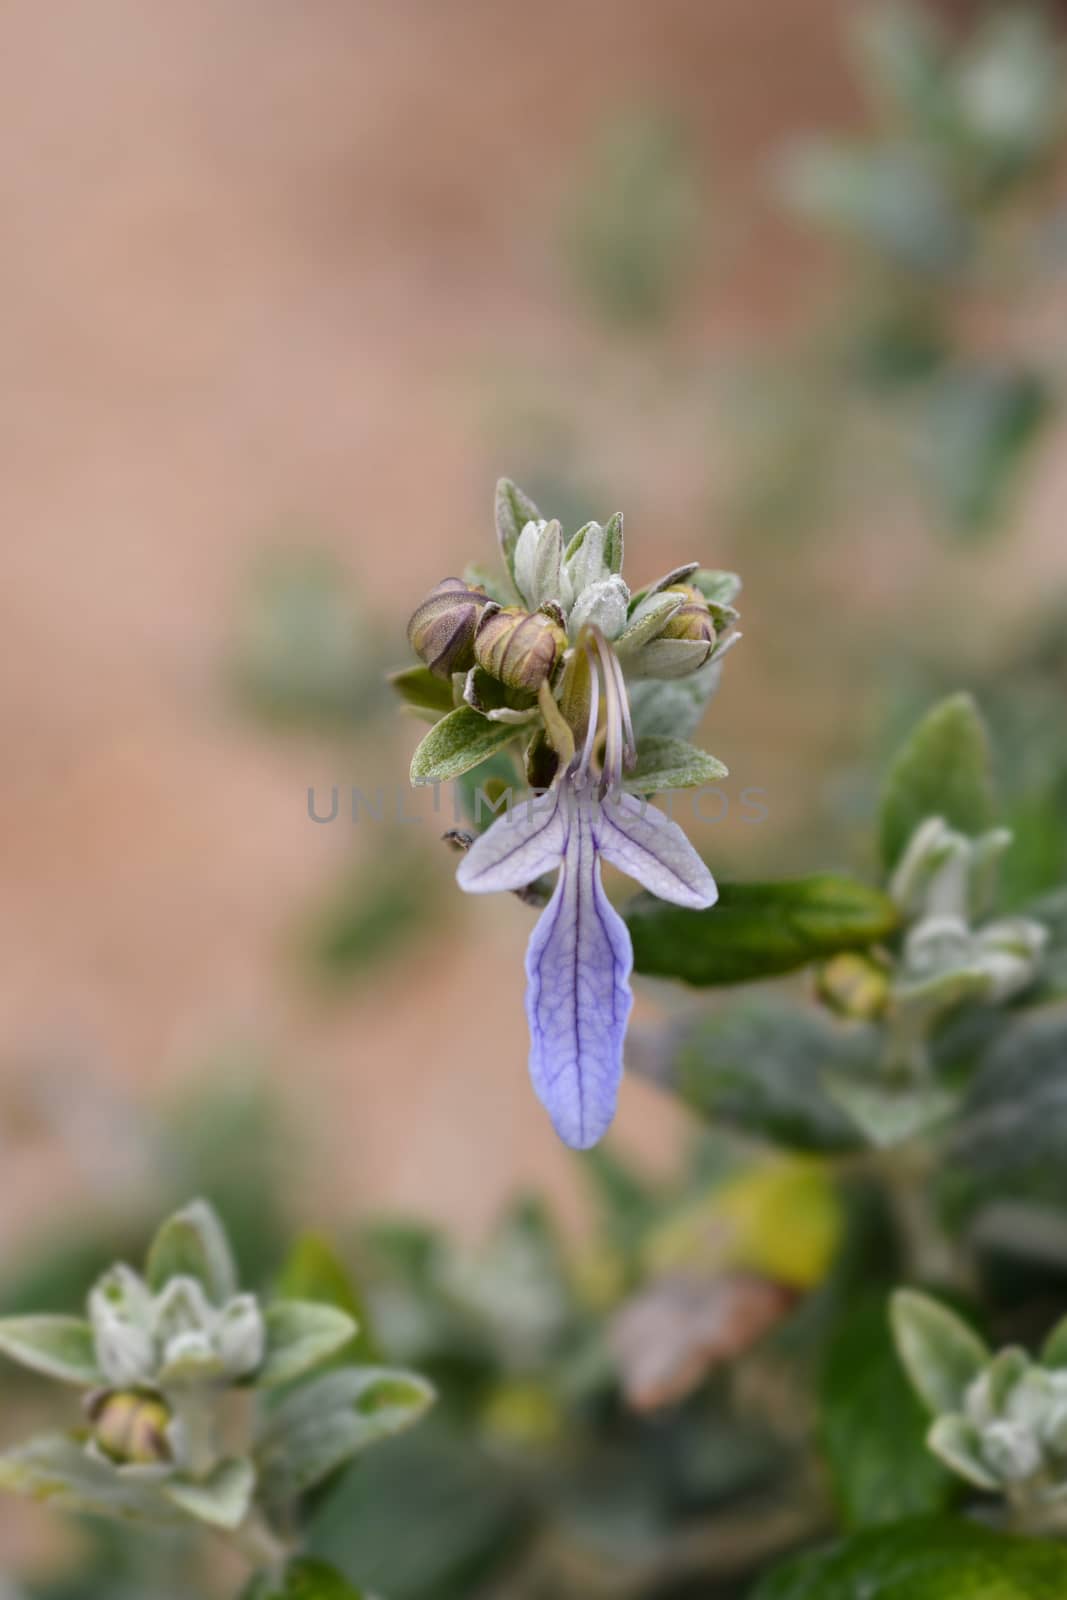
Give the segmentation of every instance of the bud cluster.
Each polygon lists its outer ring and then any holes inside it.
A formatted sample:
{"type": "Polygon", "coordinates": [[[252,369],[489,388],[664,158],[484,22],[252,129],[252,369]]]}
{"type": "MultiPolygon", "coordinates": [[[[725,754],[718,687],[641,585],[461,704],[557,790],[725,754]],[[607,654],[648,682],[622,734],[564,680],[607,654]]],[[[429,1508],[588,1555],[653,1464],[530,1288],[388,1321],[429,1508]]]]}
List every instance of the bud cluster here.
{"type": "Polygon", "coordinates": [[[930,1449],[951,1469],[979,1489],[1002,1493],[1012,1499],[1049,1503],[1067,1495],[1067,1319],[1051,1332],[1037,1361],[1020,1347],[1007,1347],[994,1355],[962,1319],[942,1304],[914,1291],[900,1291],[893,1298],[892,1323],[899,1354],[916,1390],[935,1416],[926,1440],[930,1449]]]}
{"type": "Polygon", "coordinates": [[[263,1307],[255,1294],[239,1292],[232,1254],[222,1225],[210,1206],[198,1201],[169,1219],[157,1233],[142,1274],[121,1263],[104,1274],[88,1296],[88,1318],[33,1316],[0,1319],[0,1352],[32,1370],[87,1390],[82,1408],[87,1426],[73,1434],[41,1436],[0,1456],[0,1487],[90,1513],[169,1526],[188,1518],[229,1535],[241,1549],[261,1554],[283,1549],[271,1527],[275,1517],[290,1518],[293,1486],[309,1487],[344,1464],[357,1450],[417,1419],[433,1395],[413,1373],[344,1365],[324,1374],[314,1372],[350,1344],[358,1330],[352,1317],[334,1305],[288,1299],[263,1307]],[[233,1393],[282,1387],[288,1391],[278,1404],[262,1410],[233,1393]],[[369,1427],[366,1417],[382,1399],[380,1425],[369,1427]]]}
{"type": "Polygon", "coordinates": [[[949,827],[941,817],[925,820],[912,835],[888,888],[905,922],[904,939],[896,959],[869,953],[834,956],[817,974],[816,991],[820,999],[841,1016],[871,1022],[890,1015],[910,1029],[918,1023],[931,1024],[966,999],[993,1005],[1006,1003],[1028,987],[1037,976],[1049,934],[1042,924],[1026,916],[984,920],[994,896],[997,860],[1013,838],[1007,830],[997,829],[973,839],[949,827]]]}
{"type": "MultiPolygon", "coordinates": [[[[537,729],[545,727],[538,695],[545,684],[559,703],[577,741],[583,737],[589,714],[588,694],[574,694],[575,674],[567,671],[581,645],[594,631],[612,646],[628,682],[689,678],[735,643],[738,615],[732,604],[740,584],[732,574],[699,570],[695,563],[673,570],[652,586],[632,594],[623,577],[623,520],[617,513],[604,524],[591,520],[567,540],[558,520],[544,518],[524,493],[503,479],[497,491],[497,526],[507,573],[502,583],[448,577],[416,608],[408,627],[409,644],[433,677],[451,682],[454,707],[463,704],[491,720],[537,729]]],[[[686,701],[679,702],[679,734],[685,735],[686,701]]],[[[404,674],[394,680],[404,693],[404,674]]]]}
{"type": "Polygon", "coordinates": [[[997,860],[1013,839],[1011,833],[1000,828],[972,839],[952,829],[939,817],[926,820],[913,834],[890,884],[890,892],[909,921],[895,992],[898,1002],[940,1012],[966,996],[992,1004],[1003,1004],[1025,989],[1036,976],[1048,937],[1046,927],[1030,918],[1014,917],[983,922],[994,896],[997,860]]]}

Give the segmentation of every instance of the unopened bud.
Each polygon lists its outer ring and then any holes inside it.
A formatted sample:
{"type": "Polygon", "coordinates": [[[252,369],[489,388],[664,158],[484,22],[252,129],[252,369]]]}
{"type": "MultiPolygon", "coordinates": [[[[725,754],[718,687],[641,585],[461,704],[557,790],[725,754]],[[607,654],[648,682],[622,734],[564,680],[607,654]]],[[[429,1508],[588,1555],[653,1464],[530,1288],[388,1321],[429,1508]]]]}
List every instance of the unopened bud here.
{"type": "Polygon", "coordinates": [[[474,663],[474,636],[489,597],[456,578],[445,578],[414,612],[408,627],[408,636],[412,649],[436,676],[447,679],[455,672],[467,672],[474,663]]]}
{"type": "Polygon", "coordinates": [[[135,1384],[152,1376],[156,1362],[155,1344],[150,1330],[146,1325],[150,1308],[150,1298],[143,1284],[127,1267],[116,1267],[102,1278],[89,1297],[89,1311],[97,1361],[106,1378],[115,1385],[135,1384]]]}
{"type": "Polygon", "coordinates": [[[705,642],[710,647],[714,645],[716,637],[714,625],[706,599],[699,589],[687,584],[678,584],[666,589],[665,594],[682,596],[682,603],[666,622],[660,635],[661,638],[705,642]]]}
{"type": "Polygon", "coordinates": [[[236,1378],[246,1376],[260,1366],[264,1358],[266,1337],[264,1318],[254,1295],[244,1294],[231,1299],[221,1314],[216,1335],[218,1351],[229,1377],[236,1378]]]}
{"type": "Polygon", "coordinates": [[[172,1414],[163,1400],[153,1392],[104,1390],[92,1395],[87,1404],[87,1413],[92,1426],[94,1440],[101,1451],[116,1463],[142,1465],[168,1464],[174,1459],[167,1432],[172,1414]]]}
{"type": "Polygon", "coordinates": [[[567,646],[567,634],[558,623],[543,613],[526,613],[517,608],[504,608],[483,616],[474,639],[474,654],[477,662],[486,672],[509,687],[535,693],[552,672],[567,646]]]}
{"type": "Polygon", "coordinates": [[[818,971],[816,978],[816,994],[820,1001],[836,1014],[846,1019],[868,1022],[877,1020],[885,1014],[889,999],[889,979],[884,970],[868,956],[856,953],[841,953],[824,963],[818,971]]]}
{"type": "Polygon", "coordinates": [[[985,1429],[982,1436],[982,1454],[988,1466],[1004,1483],[1021,1482],[1033,1476],[1042,1466],[1042,1454],[1039,1443],[1032,1431],[1015,1422],[995,1421],[985,1429]]]}

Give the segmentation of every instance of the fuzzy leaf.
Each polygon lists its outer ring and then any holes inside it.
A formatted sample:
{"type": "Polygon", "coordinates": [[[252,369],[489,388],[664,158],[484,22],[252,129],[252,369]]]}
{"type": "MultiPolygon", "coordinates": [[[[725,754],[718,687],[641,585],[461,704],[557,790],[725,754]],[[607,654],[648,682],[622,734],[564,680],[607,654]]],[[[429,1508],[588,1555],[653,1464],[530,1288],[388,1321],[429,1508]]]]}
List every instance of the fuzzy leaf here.
{"type": "Polygon", "coordinates": [[[891,935],[898,922],[898,910],[885,895],[858,882],[830,875],[779,882],[720,884],[719,903],[706,911],[686,910],[640,894],[623,909],[633,939],[636,970],[643,974],[676,978],[698,986],[733,984],[789,972],[839,951],[866,947],[891,935]]]}
{"type": "Polygon", "coordinates": [[[895,865],[918,826],[929,817],[940,816],[955,830],[975,837],[990,828],[993,818],[990,748],[986,728],[971,696],[959,693],[936,705],[917,727],[892,764],[883,795],[881,811],[882,856],[887,870],[895,865]]]}
{"type": "Polygon", "coordinates": [[[954,1312],[930,1297],[911,1290],[897,1290],[891,1300],[891,1324],[897,1351],[917,1393],[933,1416],[962,1411],[966,1391],[991,1360],[991,1352],[969,1325],[954,1312]]]}
{"type": "Polygon", "coordinates": [[[845,1071],[829,1070],[822,1077],[823,1090],[844,1112],[870,1145],[882,1149],[894,1148],[931,1131],[948,1120],[959,1104],[957,1092],[935,1084],[891,1085],[881,1083],[871,1076],[859,1077],[845,1071]]]}
{"type": "Polygon", "coordinates": [[[696,730],[710,700],[718,688],[722,672],[722,657],[714,658],[688,677],[667,681],[644,679],[630,683],[630,700],[634,731],[639,742],[648,736],[663,735],[689,739],[696,730]]]}
{"type": "Polygon", "coordinates": [[[0,1319],[0,1352],[22,1366],[58,1381],[90,1388],[105,1381],[96,1360],[93,1333],[89,1323],[80,1319],[57,1315],[40,1315],[0,1319]]]}
{"type": "Polygon", "coordinates": [[[893,1522],[905,1517],[945,1511],[953,1496],[954,1482],[925,1447],[928,1419],[900,1365],[890,1335],[883,1296],[878,1294],[846,1308],[841,1322],[831,1337],[820,1384],[821,1437],[836,1499],[847,1529],[893,1522]]]}
{"type": "Polygon", "coordinates": [[[669,789],[693,787],[721,780],[729,774],[723,763],[682,739],[658,736],[644,739],[639,745],[637,764],[624,778],[624,787],[633,793],[654,794],[669,789]]]}
{"type": "Polygon", "coordinates": [[[497,483],[495,503],[495,515],[498,538],[507,569],[513,581],[515,577],[514,560],[515,548],[523,528],[527,522],[543,520],[536,505],[516,484],[502,477],[497,483]]]}
{"type": "Polygon", "coordinates": [[[111,1464],[91,1457],[77,1441],[64,1435],[37,1436],[22,1446],[0,1455],[0,1489],[47,1503],[62,1511],[154,1525],[170,1525],[182,1521],[179,1512],[150,1484],[120,1474],[111,1464]]]}
{"type": "Polygon", "coordinates": [[[928,1431],[928,1447],[933,1456],[948,1468],[973,1486],[989,1491],[999,1488],[998,1479],[988,1468],[982,1456],[980,1436],[976,1427],[963,1416],[954,1414],[939,1417],[928,1431]]]}
{"type": "Polygon", "coordinates": [[[410,778],[413,786],[443,782],[459,777],[501,749],[517,736],[515,728],[505,723],[491,721],[466,705],[449,713],[427,733],[418,747],[412,760],[410,778]]]}
{"type": "Polygon", "coordinates": [[[249,1512],[256,1483],[255,1468],[250,1460],[235,1458],[220,1462],[207,1478],[198,1481],[171,1479],[162,1486],[162,1493],[171,1503],[194,1519],[220,1529],[232,1531],[244,1521],[249,1512]]]}
{"type": "Polygon", "coordinates": [[[1061,1210],[1067,1203],[1067,1174],[1063,1158],[1067,1127],[1067,1102],[1064,1095],[1063,1063],[1067,1054],[1067,1006],[1048,1006],[995,1027],[991,1014],[978,1013],[990,1041],[971,1075],[963,1107],[954,1127],[941,1181],[956,1218],[971,1217],[988,1204],[1012,1200],[1061,1210]]]}
{"type": "Polygon", "coordinates": [[[266,1473],[288,1493],[302,1493],[322,1481],[358,1453],[417,1422],[434,1399],[434,1391],[426,1381],[412,1373],[394,1369],[366,1367],[341,1369],[306,1384],[287,1397],[269,1417],[260,1452],[266,1473]]]}
{"type": "Polygon", "coordinates": [[[1067,1317],[1063,1317],[1054,1327],[1046,1338],[1041,1351],[1041,1361],[1044,1366],[1051,1369],[1067,1369],[1067,1317]]]}
{"type": "Polygon", "coordinates": [[[738,575],[732,572],[704,569],[698,569],[689,580],[703,595],[710,605],[721,607],[731,607],[742,587],[742,581],[738,575]]]}
{"type": "Polygon", "coordinates": [[[624,558],[623,516],[621,512],[615,512],[604,525],[604,559],[611,573],[616,575],[621,574],[624,558]]]}
{"type": "MultiPolygon", "coordinates": [[[[705,1016],[676,1035],[664,1068],[652,1074],[712,1121],[796,1150],[837,1151],[857,1148],[861,1142],[851,1122],[825,1094],[821,1077],[830,1064],[862,1066],[877,1046],[868,1030],[859,1033],[837,1027],[819,1011],[761,999],[760,1003],[745,1000],[705,1016]]],[[[641,1067],[639,1044],[635,1040],[636,1066],[641,1067]]]]}
{"type": "Polygon", "coordinates": [[[357,1325],[353,1318],[343,1311],[326,1304],[280,1299],[265,1311],[266,1349],[264,1361],[255,1376],[256,1387],[269,1388],[288,1383],[320,1364],[347,1344],[357,1334],[357,1325]]]}
{"type": "Polygon", "coordinates": [[[389,674],[389,683],[405,703],[414,710],[435,717],[449,713],[455,707],[451,681],[442,679],[423,666],[414,666],[389,674]]]}
{"type": "Polygon", "coordinates": [[[948,1519],[912,1519],[884,1529],[868,1529],[822,1552],[792,1561],[758,1585],[751,1600],[1060,1600],[1067,1591],[1067,1550],[1062,1545],[1001,1534],[972,1522],[948,1519]]]}
{"type": "Polygon", "coordinates": [[[173,1277],[191,1277],[200,1283],[209,1299],[216,1305],[222,1305],[238,1291],[237,1274],[226,1232],[214,1210],[206,1201],[196,1200],[168,1219],[159,1230],[150,1248],[146,1268],[146,1281],[154,1293],[160,1292],[173,1277]]]}
{"type": "Polygon", "coordinates": [[[355,1588],[334,1568],[316,1560],[301,1559],[289,1564],[282,1576],[277,1577],[264,1574],[256,1578],[243,1592],[240,1600],[363,1600],[363,1592],[355,1588]]]}

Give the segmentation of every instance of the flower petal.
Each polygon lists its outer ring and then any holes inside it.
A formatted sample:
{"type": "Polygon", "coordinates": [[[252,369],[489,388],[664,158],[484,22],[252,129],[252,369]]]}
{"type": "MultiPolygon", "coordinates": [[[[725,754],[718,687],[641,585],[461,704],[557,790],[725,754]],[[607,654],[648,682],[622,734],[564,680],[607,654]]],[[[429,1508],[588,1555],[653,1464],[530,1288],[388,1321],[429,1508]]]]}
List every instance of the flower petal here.
{"type": "Polygon", "coordinates": [[[489,893],[523,888],[559,865],[566,845],[567,825],[560,808],[558,791],[525,799],[499,818],[467,851],[457,868],[457,883],[469,893],[489,893]]]}
{"type": "Polygon", "coordinates": [[[601,855],[660,899],[695,909],[704,909],[716,903],[718,893],[714,878],[679,826],[660,811],[635,796],[624,794],[603,800],[595,819],[597,839],[601,855]]]}
{"type": "Polygon", "coordinates": [[[574,1148],[587,1149],[600,1139],[614,1117],[622,1068],[623,1045],[632,1002],[629,980],[632,964],[632,948],[626,926],[610,904],[601,883],[594,828],[596,819],[590,807],[578,807],[568,838],[567,851],[557,888],[533,933],[527,952],[527,1011],[531,1034],[530,1074],[535,1089],[562,1140],[574,1148]]]}

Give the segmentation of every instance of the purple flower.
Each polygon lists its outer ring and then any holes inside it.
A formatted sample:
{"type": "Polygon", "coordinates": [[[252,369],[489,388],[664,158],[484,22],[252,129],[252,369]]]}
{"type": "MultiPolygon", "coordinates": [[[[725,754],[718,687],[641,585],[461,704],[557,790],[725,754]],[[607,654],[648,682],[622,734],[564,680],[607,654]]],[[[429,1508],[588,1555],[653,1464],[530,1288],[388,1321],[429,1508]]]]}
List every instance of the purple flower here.
{"type": "Polygon", "coordinates": [[[550,790],[512,809],[473,844],[458,868],[457,881],[469,893],[520,890],[558,867],[560,872],[554,893],[531,936],[526,959],[528,1017],[531,1036],[530,1073],[536,1091],[561,1138],[573,1148],[589,1148],[602,1137],[614,1117],[622,1069],[623,1047],[631,1006],[632,947],[627,927],[609,901],[601,883],[601,859],[608,861],[659,897],[696,910],[712,906],[718,896],[714,880],[679,826],[641,799],[620,791],[618,781],[630,738],[621,676],[610,650],[602,655],[607,711],[605,769],[601,778],[592,777],[589,766],[597,729],[596,695],[582,758],[565,766],[550,790]]]}

